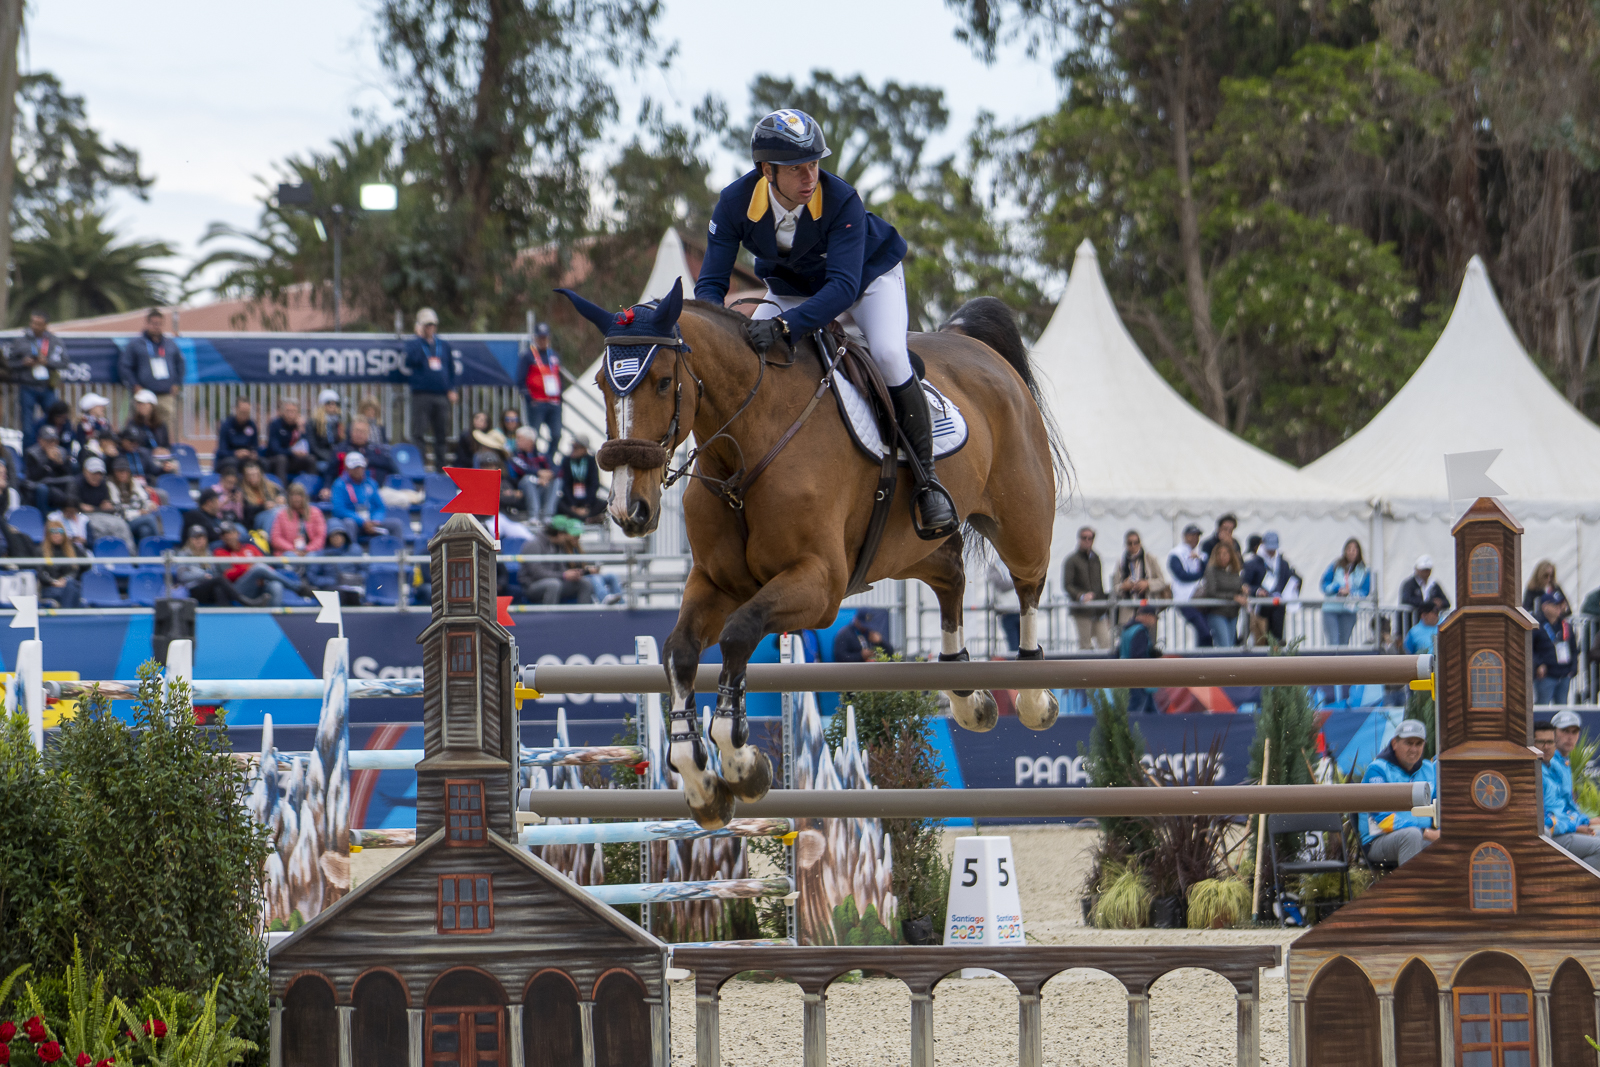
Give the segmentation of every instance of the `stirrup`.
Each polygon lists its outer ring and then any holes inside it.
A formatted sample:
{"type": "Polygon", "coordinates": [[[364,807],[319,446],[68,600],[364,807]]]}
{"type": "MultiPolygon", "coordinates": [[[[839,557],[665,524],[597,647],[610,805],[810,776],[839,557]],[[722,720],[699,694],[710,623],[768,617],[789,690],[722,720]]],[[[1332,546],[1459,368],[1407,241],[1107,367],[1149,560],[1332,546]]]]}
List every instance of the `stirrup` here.
{"type": "Polygon", "coordinates": [[[912,520],[916,535],[923,540],[942,540],[958,532],[960,525],[960,520],[953,501],[947,491],[935,480],[931,480],[924,485],[917,488],[912,499],[912,520]],[[936,495],[943,500],[951,517],[945,522],[931,526],[923,524],[921,504],[931,495],[936,495]]]}

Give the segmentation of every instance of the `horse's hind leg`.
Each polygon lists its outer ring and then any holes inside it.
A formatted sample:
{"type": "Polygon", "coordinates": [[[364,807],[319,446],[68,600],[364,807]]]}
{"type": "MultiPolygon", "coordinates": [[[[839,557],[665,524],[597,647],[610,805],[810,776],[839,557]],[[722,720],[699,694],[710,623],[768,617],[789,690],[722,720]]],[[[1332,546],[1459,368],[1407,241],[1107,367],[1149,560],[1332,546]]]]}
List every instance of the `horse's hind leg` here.
{"type": "MultiPolygon", "coordinates": [[[[958,533],[945,540],[937,550],[897,577],[920,579],[933,590],[940,605],[941,629],[941,661],[966,661],[969,657],[964,644],[963,607],[965,584],[962,536],[958,533]]],[[[948,691],[946,695],[958,724],[971,731],[984,732],[994,728],[998,720],[998,705],[989,690],[972,691],[948,691]]]]}
{"type": "MultiPolygon", "coordinates": [[[[1043,590],[1043,582],[1026,582],[1013,576],[1013,583],[1019,598],[1020,609],[1018,660],[1043,659],[1043,653],[1038,636],[1038,603],[1043,590]]],[[[1025,726],[1035,730],[1047,729],[1054,724],[1059,714],[1059,702],[1052,690],[1044,689],[1020,690],[1017,699],[1018,718],[1025,726]]]]}
{"type": "Polygon", "coordinates": [[[735,800],[724,783],[711,768],[695,702],[695,681],[703,647],[722,624],[736,602],[716,588],[698,566],[692,569],[686,583],[678,621],[663,647],[663,660],[670,688],[669,765],[681,776],[690,810],[697,824],[709,829],[720,829],[732,818],[735,800]]]}

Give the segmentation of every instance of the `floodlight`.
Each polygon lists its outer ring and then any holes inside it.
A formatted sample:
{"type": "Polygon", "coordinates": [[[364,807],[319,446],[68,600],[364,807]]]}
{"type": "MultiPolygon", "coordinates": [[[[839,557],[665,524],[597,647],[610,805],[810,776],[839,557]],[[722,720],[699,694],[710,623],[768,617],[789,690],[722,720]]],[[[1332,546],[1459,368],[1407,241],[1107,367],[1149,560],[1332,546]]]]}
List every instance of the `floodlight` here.
{"type": "Polygon", "coordinates": [[[384,183],[365,184],[360,187],[360,205],[362,209],[370,211],[391,211],[396,209],[398,200],[398,191],[396,185],[384,183]]]}

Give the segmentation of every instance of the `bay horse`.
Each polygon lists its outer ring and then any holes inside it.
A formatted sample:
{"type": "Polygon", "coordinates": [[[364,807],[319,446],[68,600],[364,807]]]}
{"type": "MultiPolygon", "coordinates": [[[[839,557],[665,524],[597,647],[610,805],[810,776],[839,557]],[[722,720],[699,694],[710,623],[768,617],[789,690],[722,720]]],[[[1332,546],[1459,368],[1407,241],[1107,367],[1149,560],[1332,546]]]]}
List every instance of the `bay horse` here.
{"type": "MultiPolygon", "coordinates": [[[[854,444],[833,400],[820,387],[823,357],[809,340],[759,356],[745,339],[746,317],[719,305],[683,299],[681,281],[665,299],[613,314],[564,289],[576,308],[606,335],[608,349],[597,381],[607,401],[607,439],[596,460],[613,474],[608,516],[631,538],[656,529],[671,455],[692,431],[696,443],[683,504],[693,559],[676,624],[662,650],[671,696],[669,765],[681,775],[690,811],[701,826],[718,829],[732,819],[735,801],[764,797],[772,782],[770,762],[749,739],[744,707],[746,667],[759,641],[768,634],[826,627],[834,622],[868,528],[881,468],[854,444]],[[702,648],[719,641],[723,660],[711,733],[721,758],[721,777],[709,766],[693,691],[702,648]],[[747,474],[764,456],[768,463],[753,482],[747,474]],[[812,418],[796,420],[818,396],[812,418]]],[[[938,474],[969,529],[989,541],[1008,570],[1020,602],[1020,658],[1041,658],[1036,615],[1047,574],[1061,457],[1013,314],[999,299],[969,301],[938,333],[910,335],[910,344],[926,363],[927,378],[965,415],[969,435],[964,447],[937,462],[938,474]]],[[[910,475],[902,466],[890,516],[867,580],[920,579],[934,591],[940,607],[943,660],[966,659],[962,618],[965,577],[962,532],[936,542],[916,537],[909,509],[910,475]]],[[[999,712],[991,692],[947,693],[955,719],[968,730],[992,730],[999,712]]],[[[1057,702],[1050,690],[1025,690],[1018,694],[1017,715],[1030,729],[1047,729],[1058,716],[1057,702]]]]}

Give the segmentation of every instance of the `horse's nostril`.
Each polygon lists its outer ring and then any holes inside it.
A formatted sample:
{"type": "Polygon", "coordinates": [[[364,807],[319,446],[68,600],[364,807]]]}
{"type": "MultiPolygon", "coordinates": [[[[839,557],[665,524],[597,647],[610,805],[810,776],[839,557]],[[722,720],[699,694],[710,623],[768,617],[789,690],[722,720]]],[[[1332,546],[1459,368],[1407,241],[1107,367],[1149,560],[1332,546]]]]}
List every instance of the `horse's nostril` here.
{"type": "Polygon", "coordinates": [[[633,522],[641,524],[645,523],[649,517],[649,506],[642,500],[635,500],[632,504],[629,513],[629,517],[633,522]]]}

